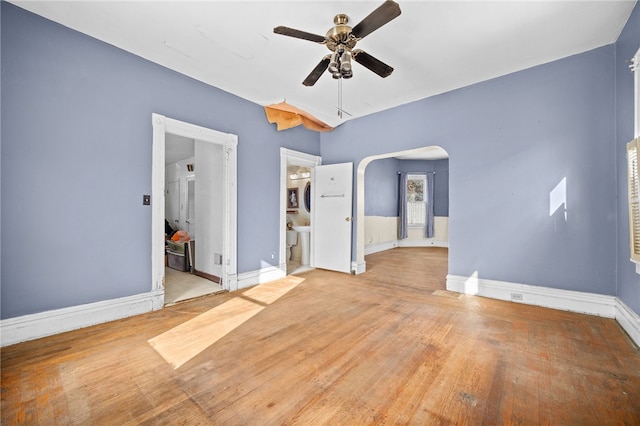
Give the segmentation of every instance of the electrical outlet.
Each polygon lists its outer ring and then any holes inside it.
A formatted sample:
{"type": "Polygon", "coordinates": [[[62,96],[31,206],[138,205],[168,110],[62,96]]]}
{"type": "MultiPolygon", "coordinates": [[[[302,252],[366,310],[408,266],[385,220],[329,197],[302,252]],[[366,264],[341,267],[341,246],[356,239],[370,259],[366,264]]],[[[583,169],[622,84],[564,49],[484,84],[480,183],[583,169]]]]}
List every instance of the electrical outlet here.
{"type": "Polygon", "coordinates": [[[519,293],[511,293],[511,300],[523,301],[523,295],[519,293]]]}
{"type": "Polygon", "coordinates": [[[271,259],[274,260],[275,258],[275,252],[272,252],[271,255],[271,259]]]}
{"type": "Polygon", "coordinates": [[[143,195],[143,205],[150,205],[150,195],[143,195]]]}

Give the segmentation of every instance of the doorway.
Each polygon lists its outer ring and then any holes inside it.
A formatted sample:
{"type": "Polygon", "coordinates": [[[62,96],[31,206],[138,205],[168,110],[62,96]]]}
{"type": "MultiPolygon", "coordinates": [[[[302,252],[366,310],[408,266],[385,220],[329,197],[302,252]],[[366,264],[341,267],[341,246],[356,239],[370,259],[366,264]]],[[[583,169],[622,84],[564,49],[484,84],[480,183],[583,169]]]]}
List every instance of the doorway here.
{"type": "Polygon", "coordinates": [[[221,146],[177,135],[165,133],[165,197],[166,255],[164,292],[165,306],[186,300],[223,291],[220,282],[218,268],[203,263],[216,252],[221,252],[220,239],[222,226],[220,209],[222,205],[220,186],[221,178],[217,174],[222,168],[223,159],[221,146]],[[209,219],[197,225],[197,217],[209,219]],[[212,275],[200,273],[205,270],[212,275]],[[198,258],[197,254],[206,253],[198,258]]]}
{"type": "Polygon", "coordinates": [[[281,156],[280,191],[281,196],[280,207],[280,263],[279,267],[284,274],[299,273],[311,269],[309,265],[302,265],[302,254],[299,245],[302,239],[298,236],[295,247],[287,247],[287,231],[294,231],[288,228],[288,224],[305,225],[305,222],[310,222],[310,214],[306,210],[305,204],[301,204],[295,208],[291,208],[290,193],[289,189],[298,189],[296,198],[303,203],[307,200],[306,193],[309,192],[309,198],[314,188],[309,184],[308,190],[306,185],[310,179],[304,178],[293,183],[290,172],[310,172],[312,176],[315,167],[321,165],[321,157],[284,148],[280,149],[281,156]],[[289,259],[291,251],[293,251],[292,259],[289,259]]]}
{"type": "Polygon", "coordinates": [[[153,113],[152,204],[152,290],[161,292],[165,299],[167,272],[165,268],[165,212],[166,178],[167,140],[175,137],[184,140],[194,141],[194,161],[191,168],[198,169],[197,158],[216,158],[214,167],[200,167],[203,184],[198,187],[198,179],[194,173],[190,176],[185,175],[177,197],[182,211],[178,215],[178,228],[195,233],[194,242],[198,242],[191,254],[201,257],[202,270],[218,277],[222,289],[232,291],[237,289],[237,224],[236,220],[237,202],[237,136],[220,132],[162,116],[153,113]],[[198,203],[199,193],[213,193],[216,199],[198,203]],[[216,204],[215,215],[209,214],[212,203],[216,204]],[[198,217],[206,217],[208,220],[198,222],[198,217]],[[198,204],[204,211],[198,215],[198,204]],[[189,188],[195,196],[190,200],[189,188]],[[206,153],[212,153],[214,157],[206,157],[206,153]],[[195,216],[195,226],[188,221],[193,221],[195,216]]]}
{"type": "MultiPolygon", "coordinates": [[[[372,161],[391,158],[395,158],[401,160],[432,160],[448,158],[448,153],[437,145],[409,150],[389,153],[367,157],[360,162],[357,169],[357,181],[356,185],[357,197],[356,213],[357,219],[356,260],[355,273],[360,274],[366,272],[365,253],[365,240],[366,234],[365,225],[366,221],[365,214],[365,170],[372,161]]],[[[448,235],[448,216],[446,219],[446,232],[448,235]]],[[[393,246],[401,245],[399,241],[393,246]]],[[[447,196],[447,205],[448,203],[448,194],[447,196]]],[[[448,247],[448,241],[446,246],[448,247]]]]}

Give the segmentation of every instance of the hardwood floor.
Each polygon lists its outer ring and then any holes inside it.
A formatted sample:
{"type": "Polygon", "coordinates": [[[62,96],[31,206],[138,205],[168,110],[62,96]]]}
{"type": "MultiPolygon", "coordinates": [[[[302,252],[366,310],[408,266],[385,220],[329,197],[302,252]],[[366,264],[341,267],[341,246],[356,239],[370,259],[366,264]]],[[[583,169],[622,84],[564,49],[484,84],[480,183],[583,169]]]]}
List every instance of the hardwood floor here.
{"type": "Polygon", "coordinates": [[[3,425],[20,424],[196,424],[239,425],[321,424],[340,425],[369,424],[546,424],[569,425],[640,424],[640,353],[614,320],[469,296],[456,298],[433,295],[434,290],[444,290],[448,251],[440,248],[399,248],[366,257],[368,273],[357,276],[318,270],[242,291],[209,296],[131,318],[7,347],[1,350],[1,413],[3,425]]]}

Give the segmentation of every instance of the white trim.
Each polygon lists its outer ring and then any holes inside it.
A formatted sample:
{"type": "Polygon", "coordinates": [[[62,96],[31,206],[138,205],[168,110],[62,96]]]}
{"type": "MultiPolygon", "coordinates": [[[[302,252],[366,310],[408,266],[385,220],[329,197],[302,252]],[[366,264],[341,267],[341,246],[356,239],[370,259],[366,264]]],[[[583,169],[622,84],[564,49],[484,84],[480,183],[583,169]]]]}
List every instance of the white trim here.
{"type": "Polygon", "coordinates": [[[151,292],[132,296],[86,304],[33,314],[7,319],[0,321],[0,346],[5,346],[17,343],[40,338],[60,333],[124,318],[160,309],[164,306],[164,293],[162,289],[151,292]]]}
{"type": "Polygon", "coordinates": [[[358,273],[358,268],[363,267],[363,266],[366,267],[366,265],[360,265],[354,260],[352,260],[351,263],[351,270],[350,268],[351,275],[357,275],[358,273]]]}
{"type": "Polygon", "coordinates": [[[374,244],[370,244],[365,246],[365,255],[376,253],[388,250],[398,247],[398,239],[393,241],[383,242],[374,244]]]}
{"type": "Polygon", "coordinates": [[[237,135],[225,133],[173,119],[154,113],[152,114],[153,136],[152,159],[152,263],[152,291],[164,289],[164,229],[165,205],[164,201],[165,169],[164,159],[165,155],[165,134],[169,133],[216,144],[222,146],[226,154],[222,165],[223,171],[224,205],[222,230],[223,250],[222,256],[226,261],[222,268],[221,285],[226,289],[232,291],[237,289],[237,149],[238,139],[237,135]]]}
{"type": "Polygon", "coordinates": [[[615,318],[615,297],[590,293],[557,289],[478,278],[474,276],[470,277],[447,275],[446,289],[470,295],[477,295],[502,300],[568,311],[583,313],[611,318],[615,318]],[[517,295],[521,295],[521,299],[516,299],[517,295]]]}
{"type": "Polygon", "coordinates": [[[615,318],[620,325],[634,342],[638,346],[640,346],[640,316],[634,312],[620,299],[616,297],[615,318]]]}
{"type": "Polygon", "coordinates": [[[446,280],[446,289],[470,295],[476,295],[501,300],[573,312],[582,313],[616,319],[621,326],[636,344],[640,346],[640,317],[629,308],[617,297],[613,296],[536,286],[484,279],[474,276],[468,277],[448,274],[446,280]]]}
{"type": "Polygon", "coordinates": [[[158,224],[163,222],[165,217],[165,202],[164,198],[165,194],[165,131],[166,117],[156,114],[152,114],[153,137],[152,146],[152,175],[151,202],[152,216],[151,223],[152,227],[151,244],[151,252],[152,276],[151,291],[164,290],[164,261],[162,260],[164,255],[164,244],[163,232],[158,229],[158,224]]]}
{"type": "Polygon", "coordinates": [[[440,149],[444,151],[441,147],[433,145],[430,146],[402,151],[369,156],[361,160],[356,169],[356,180],[355,184],[356,192],[356,215],[355,219],[356,231],[356,257],[355,261],[358,266],[355,273],[358,274],[366,272],[365,252],[365,169],[371,162],[375,160],[396,157],[409,156],[433,150],[435,148],[440,149]]]}
{"type": "Polygon", "coordinates": [[[640,138],[640,48],[639,48],[632,59],[631,69],[634,75],[634,138],[640,138]]]}
{"type": "MultiPolygon", "coordinates": [[[[292,165],[308,167],[312,170],[312,180],[313,178],[313,169],[322,164],[322,157],[304,153],[281,147],[280,150],[280,233],[279,256],[279,262],[280,268],[285,275],[287,274],[286,261],[286,230],[287,216],[286,212],[287,200],[287,179],[288,175],[287,170],[287,165],[292,165]]],[[[311,191],[313,191],[315,186],[312,181],[311,191]]]]}
{"type": "Polygon", "coordinates": [[[404,239],[402,240],[396,240],[374,244],[370,244],[365,246],[365,255],[367,255],[380,252],[399,247],[449,247],[448,241],[443,241],[430,239],[420,240],[408,240],[404,239]]]}
{"type": "Polygon", "coordinates": [[[403,239],[398,241],[398,246],[401,247],[449,247],[448,241],[444,241],[432,239],[416,240],[403,239]]]}
{"type": "MultiPolygon", "coordinates": [[[[635,343],[640,347],[640,317],[617,297],[556,289],[452,275],[447,275],[446,288],[451,291],[511,301],[512,293],[522,294],[522,299],[514,302],[607,317],[615,319],[635,343]]],[[[163,290],[153,292],[93,303],[1,320],[0,325],[0,347],[44,337],[93,325],[99,324],[161,309],[164,303],[163,290]]],[[[237,290],[282,278],[286,275],[279,267],[268,267],[260,270],[239,274],[235,279],[237,290]]],[[[366,265],[353,262],[354,273],[362,273],[366,269],[366,265]]]]}
{"type": "Polygon", "coordinates": [[[283,278],[286,276],[286,263],[284,267],[284,272],[280,267],[272,266],[260,269],[261,270],[252,271],[239,274],[237,278],[237,289],[242,289],[264,283],[283,278]]]}
{"type": "Polygon", "coordinates": [[[361,274],[365,272],[366,272],[366,262],[364,261],[360,262],[354,261],[352,261],[352,273],[355,274],[361,274]]]}

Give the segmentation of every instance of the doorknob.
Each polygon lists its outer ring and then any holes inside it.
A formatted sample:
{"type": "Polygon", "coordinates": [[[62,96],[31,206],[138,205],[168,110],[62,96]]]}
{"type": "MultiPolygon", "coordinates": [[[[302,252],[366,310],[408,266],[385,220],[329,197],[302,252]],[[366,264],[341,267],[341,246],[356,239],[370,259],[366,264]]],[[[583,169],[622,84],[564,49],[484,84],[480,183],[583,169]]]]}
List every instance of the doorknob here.
{"type": "Polygon", "coordinates": [[[344,221],[350,222],[351,218],[350,217],[348,217],[344,219],[346,220],[344,221]]]}

